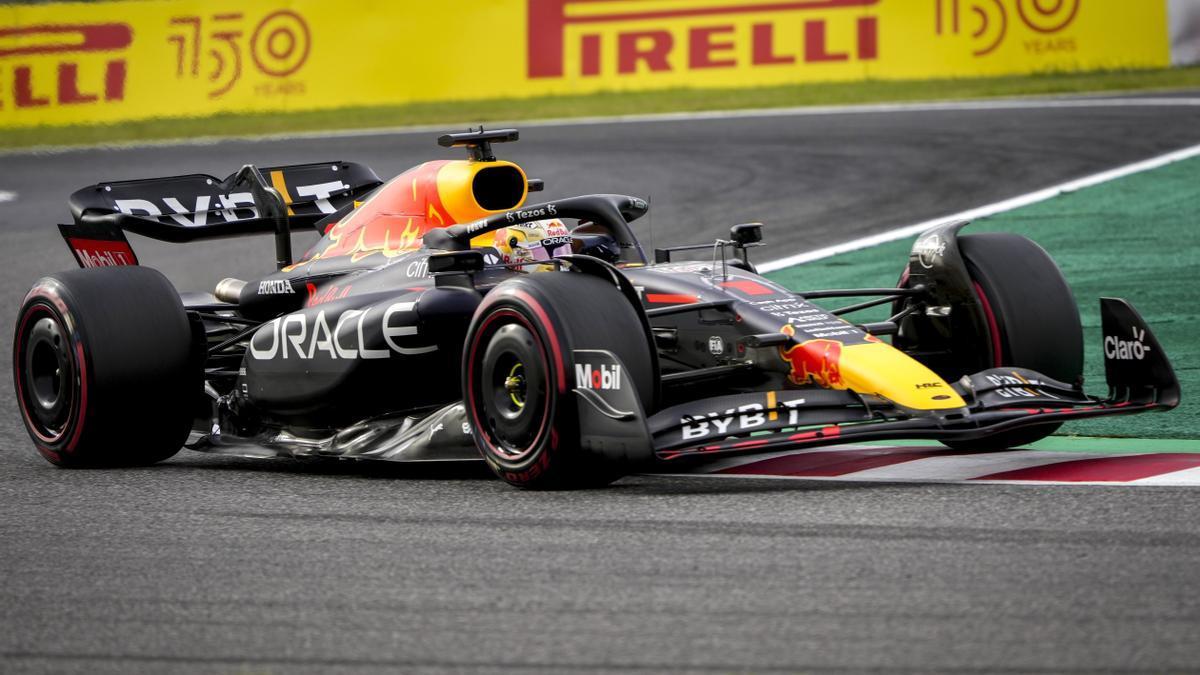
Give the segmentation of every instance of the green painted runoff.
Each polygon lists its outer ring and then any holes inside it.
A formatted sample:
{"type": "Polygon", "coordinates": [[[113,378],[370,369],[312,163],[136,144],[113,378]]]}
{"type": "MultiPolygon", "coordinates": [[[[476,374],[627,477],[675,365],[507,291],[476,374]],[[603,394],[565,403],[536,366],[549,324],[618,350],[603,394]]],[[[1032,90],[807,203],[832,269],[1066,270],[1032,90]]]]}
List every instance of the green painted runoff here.
{"type": "MultiPolygon", "coordinates": [[[[1171,360],[1184,391],[1180,407],[1170,412],[1105,418],[1067,423],[1059,433],[1086,436],[1174,439],[1200,439],[1200,297],[1200,157],[1053,198],[1037,204],[976,221],[963,232],[1005,231],[1022,234],[1041,244],[1059,264],[1071,286],[1080,307],[1085,334],[1086,388],[1094,395],[1105,395],[1098,297],[1105,296],[1123,297],[1133,302],[1150,325],[1171,360]]],[[[794,289],[894,286],[915,237],[774,272],[767,276],[794,289]]],[[[886,319],[886,309],[854,315],[857,321],[886,319]]],[[[769,223],[765,233],[769,242],[769,223]]]]}

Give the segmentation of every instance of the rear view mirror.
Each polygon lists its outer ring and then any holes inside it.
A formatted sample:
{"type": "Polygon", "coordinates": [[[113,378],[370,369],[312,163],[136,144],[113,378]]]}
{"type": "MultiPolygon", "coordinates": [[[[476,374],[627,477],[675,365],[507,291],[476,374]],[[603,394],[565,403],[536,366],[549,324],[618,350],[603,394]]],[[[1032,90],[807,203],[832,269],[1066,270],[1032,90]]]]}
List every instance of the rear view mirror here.
{"type": "Polygon", "coordinates": [[[730,229],[730,239],[736,246],[741,247],[762,242],[762,223],[755,222],[735,225],[730,229]]]}

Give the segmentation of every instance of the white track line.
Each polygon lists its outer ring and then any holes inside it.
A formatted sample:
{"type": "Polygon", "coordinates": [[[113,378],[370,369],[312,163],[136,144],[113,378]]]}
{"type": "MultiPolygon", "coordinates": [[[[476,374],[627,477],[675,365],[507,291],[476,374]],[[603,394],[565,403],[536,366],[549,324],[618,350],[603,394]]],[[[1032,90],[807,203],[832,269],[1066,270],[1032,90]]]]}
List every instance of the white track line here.
{"type": "Polygon", "coordinates": [[[1040,190],[958,213],[944,216],[835,245],[756,265],[760,272],[770,272],[805,263],[910,237],[914,237],[927,229],[950,221],[979,219],[1051,199],[1062,194],[1098,185],[1135,174],[1163,167],[1172,163],[1200,156],[1200,144],[1152,158],[1053,186],[1040,190]]]}
{"type": "MultiPolygon", "coordinates": [[[[967,480],[982,476],[1082,459],[1091,459],[1095,456],[1082,456],[1077,452],[1064,452],[1013,450],[971,455],[953,455],[928,457],[839,475],[838,477],[849,481],[864,480],[911,480],[915,481],[938,480],[967,480]]],[[[1124,456],[1113,454],[1104,457],[1124,456]]]]}
{"type": "Polygon", "coordinates": [[[666,474],[644,474],[653,476],[731,480],[809,481],[839,483],[904,483],[934,485],[975,485],[1084,487],[1112,487],[1117,488],[1140,487],[1200,487],[1200,477],[1193,474],[1188,478],[1169,480],[1163,477],[1155,476],[1134,481],[1121,482],[1113,481],[1046,481],[1024,480],[942,479],[877,478],[848,479],[838,476],[833,477],[821,476],[793,476],[733,474],[668,473],[666,474]]]}
{"type": "MultiPolygon", "coordinates": [[[[1130,98],[1096,97],[1061,98],[1057,96],[933,102],[892,103],[828,106],[804,106],[785,108],[760,108],[691,112],[539,119],[518,121],[495,121],[487,124],[494,129],[512,126],[523,128],[589,126],[596,125],[778,117],[801,117],[836,115],[976,111],[1077,109],[1082,108],[1200,108],[1200,97],[1137,97],[1138,92],[1128,92],[1130,98]]],[[[438,133],[451,129],[469,127],[479,121],[468,121],[429,125],[416,125],[328,131],[289,132],[275,134],[202,136],[185,139],[121,142],[93,145],[40,146],[0,151],[0,156],[30,154],[49,154],[101,148],[112,149],[133,149],[158,147],[211,145],[224,142],[265,142],[287,140],[329,139],[438,133]]]]}
{"type": "Polygon", "coordinates": [[[1141,485],[1184,486],[1193,486],[1200,485],[1200,467],[1196,467],[1178,471],[1140,479],[1133,481],[1133,483],[1141,485]]]}
{"type": "Polygon", "coordinates": [[[1158,454],[1137,452],[1109,453],[1019,450],[1003,451],[966,455],[954,454],[953,450],[943,449],[944,454],[899,460],[890,464],[834,476],[805,475],[802,471],[795,475],[775,473],[722,473],[728,469],[786,456],[793,456],[804,459],[821,452],[837,455],[843,453],[852,459],[864,450],[870,450],[885,460],[889,454],[928,451],[930,447],[842,445],[803,451],[785,451],[761,455],[750,455],[707,462],[686,473],[673,473],[668,475],[694,477],[874,483],[1038,485],[1099,485],[1200,487],[1200,466],[1127,481],[1018,480],[985,478],[1006,472],[1084,460],[1113,459],[1158,454]]]}
{"type": "Polygon", "coordinates": [[[878,483],[889,482],[932,484],[936,483],[1020,485],[1118,485],[1200,487],[1200,467],[1186,468],[1132,480],[1017,480],[987,477],[1007,472],[1086,460],[1117,460],[1123,458],[1165,454],[1129,451],[1114,453],[1026,450],[1014,450],[962,455],[944,447],[941,453],[907,459],[908,453],[927,453],[938,446],[872,446],[851,444],[799,451],[783,451],[760,455],[747,455],[705,462],[686,473],[673,473],[668,475],[696,477],[878,483]],[[784,457],[796,457],[802,465],[818,453],[843,454],[850,460],[862,458],[864,450],[882,460],[894,459],[894,462],[872,468],[830,476],[806,475],[804,468],[796,468],[796,475],[767,472],[772,470],[787,471],[786,467],[773,469],[763,468],[763,473],[723,473],[728,470],[784,457]]]}

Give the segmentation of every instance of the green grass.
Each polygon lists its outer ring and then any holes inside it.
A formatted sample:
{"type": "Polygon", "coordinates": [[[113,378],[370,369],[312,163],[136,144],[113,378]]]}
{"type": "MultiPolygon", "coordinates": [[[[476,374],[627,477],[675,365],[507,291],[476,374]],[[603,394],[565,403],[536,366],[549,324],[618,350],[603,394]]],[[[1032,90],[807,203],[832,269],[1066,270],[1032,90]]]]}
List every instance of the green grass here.
{"type": "Polygon", "coordinates": [[[219,135],[253,136],[262,134],[434,124],[448,126],[459,124],[537,119],[802,106],[938,100],[955,100],[1010,96],[1167,89],[1200,88],[1200,66],[1165,70],[1131,71],[915,81],[879,81],[794,85],[748,89],[679,89],[650,92],[604,92],[588,95],[430,103],[285,113],[221,114],[207,117],[159,119],[108,125],[48,126],[0,130],[0,149],[49,145],[106,144],[144,140],[177,139],[219,135]]]}
{"type": "MultiPolygon", "coordinates": [[[[1124,297],[1134,303],[1153,330],[1170,359],[1184,391],[1180,408],[1169,412],[1105,418],[1068,423],[1060,433],[1089,436],[1200,439],[1200,297],[1197,290],[1200,279],[1200,157],[1061,196],[1031,206],[976,221],[963,232],[1006,231],[1026,235],[1041,244],[1060,265],[1079,303],[1085,334],[1085,386],[1092,394],[1105,395],[1098,297],[1105,296],[1124,297]]],[[[909,239],[829,258],[767,275],[791,288],[892,286],[897,280],[914,239],[909,239]]],[[[886,319],[886,314],[864,312],[854,317],[863,321],[886,319]]]]}

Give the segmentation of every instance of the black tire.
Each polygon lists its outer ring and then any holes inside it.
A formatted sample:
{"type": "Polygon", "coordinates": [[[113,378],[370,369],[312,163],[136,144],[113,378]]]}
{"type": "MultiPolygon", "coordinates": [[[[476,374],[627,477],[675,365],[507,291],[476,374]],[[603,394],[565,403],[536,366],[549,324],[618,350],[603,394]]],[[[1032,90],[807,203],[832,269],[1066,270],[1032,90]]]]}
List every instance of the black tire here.
{"type": "Polygon", "coordinates": [[[61,467],[106,467],[148,465],[173,456],[185,442],[191,426],[193,406],[203,387],[203,369],[193,355],[191,327],[177,292],[161,273],[147,267],[130,267],[81,269],[57,273],[40,279],[26,295],[17,322],[13,348],[13,369],[17,398],[24,423],[40,455],[61,467]]]}
{"type": "Polygon", "coordinates": [[[612,283],[587,274],[568,272],[545,272],[507,281],[489,293],[475,314],[467,335],[462,372],[464,397],[478,450],[495,474],[514,486],[537,489],[563,489],[605,486],[623,475],[629,465],[624,457],[601,456],[581,447],[577,411],[578,397],[572,394],[571,352],[577,349],[605,349],[619,357],[644,406],[653,404],[655,371],[649,340],[636,309],[612,283]]]}
{"type": "MultiPolygon", "coordinates": [[[[1065,383],[1081,382],[1083,370],[1083,333],[1074,296],[1057,265],[1044,249],[1025,237],[1008,233],[984,233],[959,237],[958,243],[986,319],[987,333],[969,342],[978,345],[992,345],[982,350],[982,368],[1010,366],[1028,368],[1065,383]]],[[[1005,432],[976,441],[947,441],[946,445],[958,449],[1002,449],[1026,445],[1050,435],[1060,427],[1062,423],[1052,423],[1005,432]]]]}

